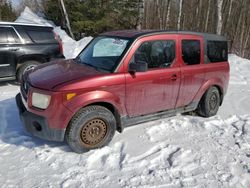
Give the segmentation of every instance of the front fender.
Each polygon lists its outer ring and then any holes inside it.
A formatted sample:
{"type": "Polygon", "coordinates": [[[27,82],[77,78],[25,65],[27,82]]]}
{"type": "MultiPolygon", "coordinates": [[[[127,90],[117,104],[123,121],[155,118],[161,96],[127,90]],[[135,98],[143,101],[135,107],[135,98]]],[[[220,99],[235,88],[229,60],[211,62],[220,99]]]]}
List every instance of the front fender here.
{"type": "Polygon", "coordinates": [[[120,115],[124,113],[122,106],[123,103],[119,97],[112,94],[112,93],[105,91],[93,91],[82,94],[78,95],[71,100],[70,101],[66,101],[64,104],[69,110],[75,114],[80,109],[91,104],[101,102],[108,103],[114,106],[120,115]]]}

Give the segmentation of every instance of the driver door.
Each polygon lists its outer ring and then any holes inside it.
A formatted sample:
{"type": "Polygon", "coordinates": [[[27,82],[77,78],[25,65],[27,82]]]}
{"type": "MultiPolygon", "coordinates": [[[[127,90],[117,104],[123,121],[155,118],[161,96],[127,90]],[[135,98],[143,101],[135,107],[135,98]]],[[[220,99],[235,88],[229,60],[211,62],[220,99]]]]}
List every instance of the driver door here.
{"type": "Polygon", "coordinates": [[[177,41],[177,37],[174,35],[159,35],[157,36],[152,36],[143,38],[139,40],[137,45],[135,45],[134,49],[129,52],[134,54],[132,54],[132,58],[129,60],[127,66],[130,62],[145,61],[148,63],[148,70],[145,72],[139,72],[131,73],[127,72],[125,75],[126,81],[126,108],[129,116],[131,117],[149,114],[175,108],[176,103],[178,95],[180,83],[180,68],[178,62],[176,53],[177,49],[176,45],[177,41]]]}

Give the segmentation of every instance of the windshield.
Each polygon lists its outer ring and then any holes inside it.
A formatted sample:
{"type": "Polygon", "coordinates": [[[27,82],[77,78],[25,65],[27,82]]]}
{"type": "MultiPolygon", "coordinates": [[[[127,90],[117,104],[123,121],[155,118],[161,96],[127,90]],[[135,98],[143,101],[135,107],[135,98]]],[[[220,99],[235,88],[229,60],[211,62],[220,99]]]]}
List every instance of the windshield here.
{"type": "Polygon", "coordinates": [[[94,39],[79,55],[76,59],[76,62],[82,64],[96,68],[97,70],[101,70],[111,72],[116,68],[118,64],[126,50],[128,46],[129,41],[130,40],[117,37],[113,37],[101,36],[94,39]]]}

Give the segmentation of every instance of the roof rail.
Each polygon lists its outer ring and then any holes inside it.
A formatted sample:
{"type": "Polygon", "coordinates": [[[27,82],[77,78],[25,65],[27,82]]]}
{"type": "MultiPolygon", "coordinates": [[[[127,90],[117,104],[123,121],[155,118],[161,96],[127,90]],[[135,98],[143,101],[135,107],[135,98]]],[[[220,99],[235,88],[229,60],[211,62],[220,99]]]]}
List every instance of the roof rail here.
{"type": "Polygon", "coordinates": [[[32,26],[47,27],[52,27],[54,26],[46,25],[38,24],[34,23],[30,23],[18,22],[0,22],[0,25],[19,25],[32,26]]]}

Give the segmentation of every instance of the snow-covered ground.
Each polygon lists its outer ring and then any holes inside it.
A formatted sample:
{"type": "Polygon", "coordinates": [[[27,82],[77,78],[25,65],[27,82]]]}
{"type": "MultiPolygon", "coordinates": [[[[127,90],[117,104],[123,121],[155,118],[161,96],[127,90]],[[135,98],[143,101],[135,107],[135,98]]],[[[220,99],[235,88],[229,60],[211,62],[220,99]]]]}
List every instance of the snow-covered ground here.
{"type": "Polygon", "coordinates": [[[250,182],[250,61],[230,54],[231,75],[229,88],[223,104],[217,116],[208,119],[194,116],[180,115],[174,117],[146,123],[128,128],[121,134],[117,133],[109,146],[80,155],[72,152],[66,143],[58,143],[41,140],[26,133],[19,119],[14,97],[18,92],[18,87],[10,84],[1,84],[0,90],[0,187],[104,187],[163,187],[230,187],[234,188],[241,187],[250,188],[250,182]]]}

